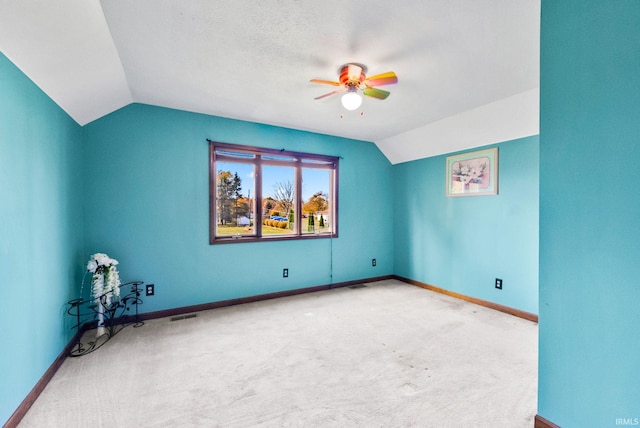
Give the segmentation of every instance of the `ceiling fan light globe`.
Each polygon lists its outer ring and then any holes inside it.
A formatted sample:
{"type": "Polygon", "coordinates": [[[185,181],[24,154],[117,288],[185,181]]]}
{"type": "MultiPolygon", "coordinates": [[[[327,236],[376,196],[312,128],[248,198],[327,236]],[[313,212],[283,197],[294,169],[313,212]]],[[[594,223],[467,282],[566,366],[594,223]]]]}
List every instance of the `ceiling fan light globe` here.
{"type": "Polygon", "coordinates": [[[350,91],[342,96],[341,101],[344,108],[351,111],[356,109],[361,106],[362,101],[362,97],[355,92],[350,91]]]}

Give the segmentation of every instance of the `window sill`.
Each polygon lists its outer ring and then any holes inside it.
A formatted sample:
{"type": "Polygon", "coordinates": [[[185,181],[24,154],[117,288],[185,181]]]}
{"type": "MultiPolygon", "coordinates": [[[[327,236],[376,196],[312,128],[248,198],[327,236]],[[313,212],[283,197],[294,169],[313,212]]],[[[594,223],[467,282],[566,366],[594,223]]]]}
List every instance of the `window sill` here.
{"type": "Polygon", "coordinates": [[[310,240],[315,239],[338,238],[338,233],[320,233],[318,234],[310,234],[290,236],[267,236],[261,237],[241,236],[219,237],[210,242],[210,245],[227,244],[258,242],[290,241],[297,240],[310,240]]]}

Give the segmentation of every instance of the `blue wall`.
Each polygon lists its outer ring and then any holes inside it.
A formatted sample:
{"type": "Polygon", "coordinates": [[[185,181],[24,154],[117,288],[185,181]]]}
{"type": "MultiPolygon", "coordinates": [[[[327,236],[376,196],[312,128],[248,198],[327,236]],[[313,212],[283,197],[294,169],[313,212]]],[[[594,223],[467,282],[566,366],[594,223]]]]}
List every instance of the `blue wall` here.
{"type": "Polygon", "coordinates": [[[540,229],[539,415],[563,427],[614,427],[617,418],[640,420],[640,202],[636,185],[640,181],[640,2],[636,0],[605,2],[594,0],[543,0],[541,36],[540,229]]]}
{"type": "Polygon", "coordinates": [[[395,221],[394,262],[395,274],[462,294],[494,302],[536,314],[538,313],[538,186],[539,150],[538,137],[534,136],[487,147],[499,147],[499,194],[495,196],[449,197],[445,196],[446,156],[440,156],[394,165],[395,221]],[[503,278],[503,290],[495,289],[495,278],[503,278]]]}
{"type": "Polygon", "coordinates": [[[73,294],[72,287],[83,275],[79,264],[82,257],[82,209],[80,196],[82,135],[82,129],[72,120],[2,54],[0,54],[0,285],[2,292],[0,305],[0,421],[7,420],[56,358],[70,339],[72,333],[64,315],[65,303],[73,294]]]}
{"type": "Polygon", "coordinates": [[[120,272],[124,280],[139,279],[156,284],[156,296],[144,299],[144,312],[385,275],[393,274],[393,245],[391,165],[374,144],[246,122],[143,105],[133,104],[85,126],[85,195],[95,195],[85,202],[86,240],[89,252],[105,252],[120,261],[120,272]],[[223,142],[340,156],[339,199],[339,237],[335,239],[209,245],[208,154],[207,138],[223,142]],[[289,268],[289,278],[282,278],[282,268],[289,268]],[[371,258],[378,258],[378,267],[371,267],[371,258]]]}

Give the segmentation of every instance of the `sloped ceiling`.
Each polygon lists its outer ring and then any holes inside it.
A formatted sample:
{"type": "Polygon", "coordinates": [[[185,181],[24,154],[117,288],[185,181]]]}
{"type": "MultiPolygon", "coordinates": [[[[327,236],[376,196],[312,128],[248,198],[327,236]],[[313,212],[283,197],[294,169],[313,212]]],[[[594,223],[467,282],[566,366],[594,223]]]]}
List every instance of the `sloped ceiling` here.
{"type": "Polygon", "coordinates": [[[364,0],[268,0],[256,1],[218,0],[0,0],[0,50],[82,126],[132,102],[136,102],[239,119],[375,142],[393,164],[538,133],[539,41],[540,0],[409,0],[397,2],[364,0]],[[339,67],[349,61],[367,65],[368,76],[392,70],[399,76],[398,84],[382,88],[392,91],[388,99],[383,101],[366,97],[361,108],[353,113],[343,110],[339,96],[313,100],[334,88],[308,83],[311,78],[336,80],[339,67]]]}

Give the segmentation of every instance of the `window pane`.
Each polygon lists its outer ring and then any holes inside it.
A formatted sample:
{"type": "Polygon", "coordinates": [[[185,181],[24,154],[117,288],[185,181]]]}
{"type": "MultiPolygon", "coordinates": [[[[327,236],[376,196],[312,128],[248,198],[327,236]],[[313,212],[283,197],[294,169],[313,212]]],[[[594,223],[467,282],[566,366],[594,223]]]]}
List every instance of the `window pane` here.
{"type": "Polygon", "coordinates": [[[210,141],[210,243],[254,242],[261,239],[323,238],[337,236],[337,195],[338,157],[228,144],[210,141]]]}
{"type": "Polygon", "coordinates": [[[317,159],[304,158],[300,160],[303,164],[318,165],[322,165],[333,166],[334,162],[334,161],[331,160],[317,159]]]}
{"type": "Polygon", "coordinates": [[[262,236],[277,235],[288,235],[296,233],[294,218],[295,220],[295,215],[294,211],[295,205],[295,171],[293,167],[287,167],[263,165],[262,172],[263,221],[262,232],[262,236]]]}
{"type": "Polygon", "coordinates": [[[253,222],[255,217],[254,202],[255,193],[254,184],[254,166],[250,164],[242,164],[226,162],[216,162],[217,173],[216,196],[216,236],[255,236],[255,228],[253,222]]]}
{"type": "Polygon", "coordinates": [[[219,157],[231,157],[244,158],[251,159],[255,158],[255,154],[251,153],[239,152],[234,152],[223,150],[218,149],[217,151],[216,149],[216,156],[219,157]]]}
{"type": "Polygon", "coordinates": [[[262,159],[265,160],[271,160],[288,162],[293,163],[296,159],[292,157],[283,156],[269,155],[262,155],[262,159]]]}
{"type": "Polygon", "coordinates": [[[302,211],[303,215],[301,227],[302,234],[327,233],[332,231],[332,215],[333,207],[331,206],[332,196],[330,192],[332,188],[331,184],[332,170],[326,169],[320,169],[302,168],[302,211]]]}

